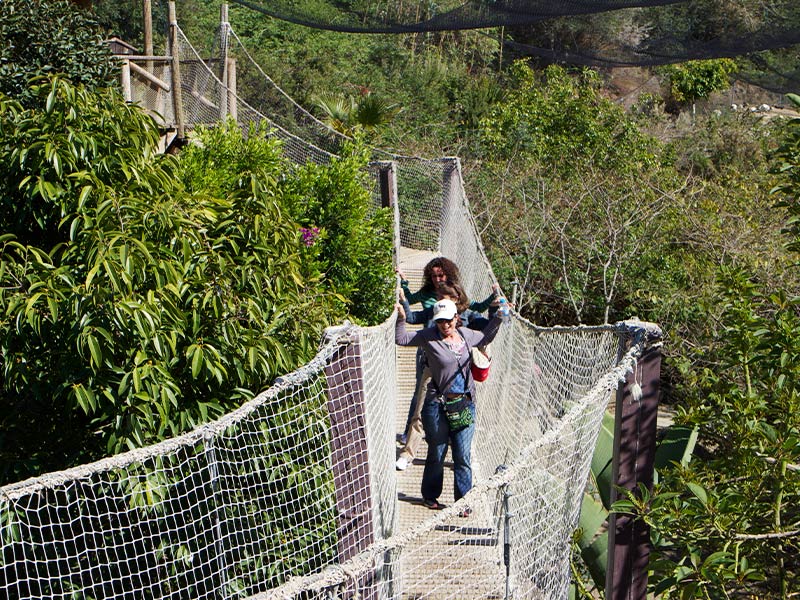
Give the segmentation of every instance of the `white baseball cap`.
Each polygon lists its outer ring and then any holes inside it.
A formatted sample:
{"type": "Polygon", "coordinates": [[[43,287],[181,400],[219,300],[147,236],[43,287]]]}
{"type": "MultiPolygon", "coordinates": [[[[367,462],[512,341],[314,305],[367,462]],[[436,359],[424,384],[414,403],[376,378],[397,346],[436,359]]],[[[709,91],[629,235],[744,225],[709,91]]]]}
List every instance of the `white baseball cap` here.
{"type": "Polygon", "coordinates": [[[457,315],[457,309],[455,304],[452,300],[446,299],[438,300],[433,308],[433,317],[434,321],[443,320],[451,320],[457,315]]]}

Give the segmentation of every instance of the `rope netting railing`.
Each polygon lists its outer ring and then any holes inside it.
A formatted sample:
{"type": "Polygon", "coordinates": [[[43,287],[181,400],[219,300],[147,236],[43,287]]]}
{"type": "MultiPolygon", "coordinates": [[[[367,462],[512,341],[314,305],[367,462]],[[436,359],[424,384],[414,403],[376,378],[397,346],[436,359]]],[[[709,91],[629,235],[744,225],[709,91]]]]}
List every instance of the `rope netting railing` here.
{"type": "Polygon", "coordinates": [[[483,597],[506,586],[499,524],[505,513],[514,515],[511,583],[515,597],[562,597],[568,582],[569,544],[601,415],[621,377],[633,364],[639,344],[615,367],[620,329],[612,327],[544,332],[518,321],[494,343],[496,372],[480,390],[478,432],[474,449],[477,486],[458,504],[409,531],[396,531],[396,484],[393,466],[394,356],[392,320],[368,330],[347,326],[335,331],[314,360],[223,419],[174,440],[92,464],[8,486],[0,490],[1,527],[0,589],[6,598],[234,598],[260,594],[264,597],[329,596],[334,589],[368,591],[377,598],[483,597]],[[473,508],[475,516],[466,527],[455,514],[464,504],[473,508]],[[501,493],[510,488],[513,492],[504,514],[501,493]]]}
{"type": "MultiPolygon", "coordinates": [[[[229,27],[221,27],[216,45],[218,49],[212,58],[203,59],[182,30],[177,26],[178,42],[175,52],[180,62],[183,116],[190,125],[214,125],[222,119],[230,117],[246,132],[252,126],[265,127],[270,134],[281,140],[285,154],[295,162],[301,164],[310,161],[320,164],[327,164],[335,154],[337,135],[328,128],[324,134],[320,133],[317,140],[309,141],[309,128],[303,129],[304,139],[298,136],[296,127],[288,128],[269,116],[240,97],[228,83],[228,77],[226,69],[230,68],[230,61],[226,59],[228,47],[232,39],[239,39],[231,35],[229,27]]],[[[322,131],[322,127],[317,127],[317,131],[322,131]]]]}
{"type": "MultiPolygon", "coordinates": [[[[178,438],[91,464],[0,488],[0,597],[12,598],[234,598],[279,584],[291,573],[315,571],[335,559],[340,541],[335,488],[341,465],[333,464],[331,445],[339,444],[339,453],[354,459],[359,453],[349,445],[360,437],[336,439],[333,424],[353,403],[350,381],[360,381],[360,369],[340,342],[345,330],[325,343],[316,358],[228,416],[178,438]]],[[[369,539],[373,520],[370,497],[365,496],[351,508],[365,524],[347,531],[353,537],[369,539]]],[[[346,474],[359,488],[371,489],[366,469],[358,476],[351,471],[346,474]]]]}
{"type": "MultiPolygon", "coordinates": [[[[617,326],[540,329],[520,319],[503,328],[493,344],[493,376],[480,386],[473,466],[477,485],[464,499],[432,518],[402,532],[397,529],[397,483],[394,467],[394,416],[398,402],[392,318],[372,329],[348,325],[331,330],[315,359],[227,417],[179,438],[152,447],[0,489],[0,591],[7,598],[277,598],[312,597],[439,598],[496,597],[508,587],[514,598],[563,598],[569,583],[570,538],[576,524],[600,421],[610,397],[644,348],[643,330],[617,326]],[[636,335],[632,349],[618,362],[621,341],[636,335]],[[474,512],[467,524],[456,514],[466,506],[474,512]],[[512,538],[504,536],[510,518],[512,538]],[[505,548],[510,548],[508,567],[504,562],[505,548]]],[[[440,182],[442,233],[439,249],[461,264],[465,283],[473,294],[493,281],[468,211],[456,159],[443,159],[430,169],[440,182]]]]}
{"type": "MultiPolygon", "coordinates": [[[[510,363],[479,388],[477,434],[473,450],[477,485],[461,500],[424,521],[384,539],[377,539],[353,558],[310,575],[296,577],[280,587],[256,595],[257,600],[299,598],[566,598],[569,584],[570,539],[576,525],[591,458],[601,418],[621,379],[630,371],[644,348],[644,330],[639,330],[633,347],[617,362],[620,338],[632,333],[623,326],[537,330],[520,319],[492,344],[511,348],[495,355],[495,364],[511,355],[510,363]],[[468,507],[473,512],[467,522],[459,514],[468,507]],[[579,358],[576,362],[564,357],[574,350],[579,358]],[[527,373],[523,381],[509,379],[527,373]]],[[[391,467],[383,476],[393,477],[391,467]]]]}
{"type": "MultiPolygon", "coordinates": [[[[349,138],[333,130],[299,105],[266,74],[251,56],[229,23],[223,23],[215,43],[214,58],[203,60],[183,31],[178,28],[179,48],[184,113],[187,122],[196,125],[211,125],[218,122],[222,115],[230,115],[244,131],[253,124],[262,124],[282,141],[285,153],[294,163],[302,164],[308,161],[326,165],[349,138]],[[257,81],[255,87],[259,90],[257,107],[241,98],[226,84],[221,66],[227,62],[222,56],[238,57],[236,62],[239,73],[257,81]],[[221,112],[222,98],[226,99],[227,113],[221,112]]],[[[376,161],[394,161],[397,165],[397,184],[400,224],[400,245],[410,248],[440,252],[441,231],[443,219],[443,194],[446,186],[452,185],[449,171],[454,169],[452,159],[434,160],[404,156],[375,148],[373,155],[376,161]]],[[[371,172],[376,184],[372,191],[376,204],[380,204],[380,191],[375,170],[371,172]]]]}

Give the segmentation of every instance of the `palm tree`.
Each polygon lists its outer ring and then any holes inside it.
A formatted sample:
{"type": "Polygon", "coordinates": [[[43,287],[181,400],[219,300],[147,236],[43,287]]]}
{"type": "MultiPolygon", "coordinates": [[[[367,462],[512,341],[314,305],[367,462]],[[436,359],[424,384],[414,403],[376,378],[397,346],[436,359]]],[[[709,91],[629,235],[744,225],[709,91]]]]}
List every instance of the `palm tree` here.
{"type": "Polygon", "coordinates": [[[350,136],[359,128],[370,132],[391,121],[402,109],[398,104],[390,104],[384,99],[371,93],[368,89],[362,88],[362,93],[356,98],[341,93],[327,92],[316,95],[313,99],[318,108],[325,114],[325,120],[328,125],[340,133],[350,136]]]}

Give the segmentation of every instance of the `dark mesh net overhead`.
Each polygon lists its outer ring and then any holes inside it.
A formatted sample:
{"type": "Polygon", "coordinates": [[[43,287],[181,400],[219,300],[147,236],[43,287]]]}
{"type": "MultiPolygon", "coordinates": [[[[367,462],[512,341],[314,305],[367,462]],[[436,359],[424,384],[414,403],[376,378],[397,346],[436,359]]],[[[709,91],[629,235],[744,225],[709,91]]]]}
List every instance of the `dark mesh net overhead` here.
{"type": "MultiPolygon", "coordinates": [[[[437,3],[417,0],[233,0],[237,3],[279,19],[316,28],[353,33],[404,33],[497,28],[502,27],[502,44],[507,50],[520,56],[532,56],[542,61],[604,67],[661,65],[692,60],[732,57],[740,58],[739,77],[776,92],[800,91],[800,1],[778,0],[762,3],[749,0],[605,0],[554,2],[543,0],[495,0],[475,1],[443,0],[437,3]]],[[[500,37],[499,28],[485,34],[500,37]]]]}
{"type": "Polygon", "coordinates": [[[333,0],[306,1],[302,0],[234,0],[232,1],[276,18],[312,27],[344,32],[365,33],[399,33],[445,31],[523,25],[568,15],[585,15],[626,8],[674,5],[682,0],[596,0],[588,1],[570,0],[555,2],[536,0],[443,0],[437,3],[424,0],[412,0],[405,2],[394,0],[355,0],[348,2],[333,0]]]}

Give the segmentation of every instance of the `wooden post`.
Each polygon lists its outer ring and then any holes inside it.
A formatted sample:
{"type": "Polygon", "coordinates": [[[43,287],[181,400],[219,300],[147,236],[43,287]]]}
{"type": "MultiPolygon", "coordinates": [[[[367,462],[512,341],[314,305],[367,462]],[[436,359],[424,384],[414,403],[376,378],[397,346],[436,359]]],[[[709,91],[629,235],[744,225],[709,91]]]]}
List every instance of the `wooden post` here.
{"type": "Polygon", "coordinates": [[[393,224],[394,234],[393,255],[395,267],[399,264],[400,228],[399,208],[397,186],[397,174],[396,170],[397,164],[393,161],[381,161],[377,163],[381,202],[381,208],[391,208],[393,213],[393,224]]]}
{"type": "Polygon", "coordinates": [[[222,2],[220,9],[220,25],[221,63],[221,73],[220,80],[224,86],[220,89],[219,107],[219,119],[224,121],[228,113],[228,32],[228,3],[222,2]]]}
{"type": "Polygon", "coordinates": [[[227,92],[228,96],[228,112],[234,121],[238,121],[238,108],[236,96],[237,85],[236,58],[228,58],[227,92]]]}
{"type": "MultiPolygon", "coordinates": [[[[364,387],[364,376],[359,338],[343,342],[325,368],[328,400],[327,404],[331,426],[331,439],[332,465],[336,502],[338,553],[337,562],[341,564],[367,548],[375,539],[372,511],[372,498],[364,387]]],[[[358,588],[362,593],[361,597],[370,600],[376,598],[376,581],[370,571],[359,579],[358,588]]],[[[343,597],[354,598],[356,594],[351,584],[343,597]]]]}
{"type": "MultiPolygon", "coordinates": [[[[453,245],[450,239],[444,239],[444,234],[447,229],[446,224],[449,222],[457,204],[458,195],[457,176],[460,170],[460,163],[458,157],[446,157],[441,159],[443,166],[442,175],[443,179],[442,184],[442,193],[441,208],[439,222],[439,228],[437,232],[438,244],[438,254],[445,254],[452,251],[453,245]]],[[[468,294],[473,290],[467,289],[468,294]]]]}
{"type": "Polygon", "coordinates": [[[132,100],[131,75],[131,64],[129,59],[125,58],[121,62],[120,81],[125,101],[130,103],[132,100]]]}
{"type": "Polygon", "coordinates": [[[393,162],[383,162],[379,164],[379,177],[381,201],[381,208],[387,208],[395,205],[397,196],[396,175],[393,162]]]}
{"type": "MultiPolygon", "coordinates": [[[[660,378],[661,351],[659,345],[651,345],[643,353],[637,362],[634,372],[629,374],[617,393],[611,499],[612,504],[618,497],[617,487],[635,492],[641,483],[651,490],[653,485],[660,378]]],[[[628,515],[617,515],[612,513],[609,519],[609,540],[605,598],[609,600],[645,600],[650,546],[650,532],[647,524],[628,515]]],[[[650,340],[654,341],[660,339],[660,332],[650,324],[638,323],[651,326],[647,330],[650,340]]],[[[626,351],[630,346],[630,339],[626,339],[621,350],[626,351]]]]}
{"type": "MultiPolygon", "coordinates": [[[[154,53],[153,48],[152,21],[152,0],[143,0],[143,24],[144,46],[144,54],[151,57],[154,53]]],[[[147,70],[152,72],[153,68],[153,64],[151,61],[147,61],[145,67],[147,70]]]]}
{"type": "MultiPolygon", "coordinates": [[[[398,265],[399,247],[401,245],[400,236],[400,226],[399,207],[397,185],[397,163],[393,161],[372,161],[370,164],[370,173],[376,173],[381,208],[391,208],[393,217],[394,241],[393,247],[394,263],[396,267],[398,265]]],[[[373,192],[373,205],[377,205],[374,194],[373,192]]]]}
{"type": "Polygon", "coordinates": [[[175,0],[170,0],[168,5],[169,25],[169,54],[171,58],[171,90],[173,105],[175,126],[178,140],[183,140],[185,136],[181,86],[179,46],[176,15],[175,4],[175,0]]]}
{"type": "Polygon", "coordinates": [[[331,441],[333,473],[337,502],[338,536],[338,562],[344,562],[366,548],[374,539],[371,514],[372,506],[371,500],[362,367],[359,342],[344,343],[325,370],[328,390],[328,407],[331,423],[331,441]]]}

